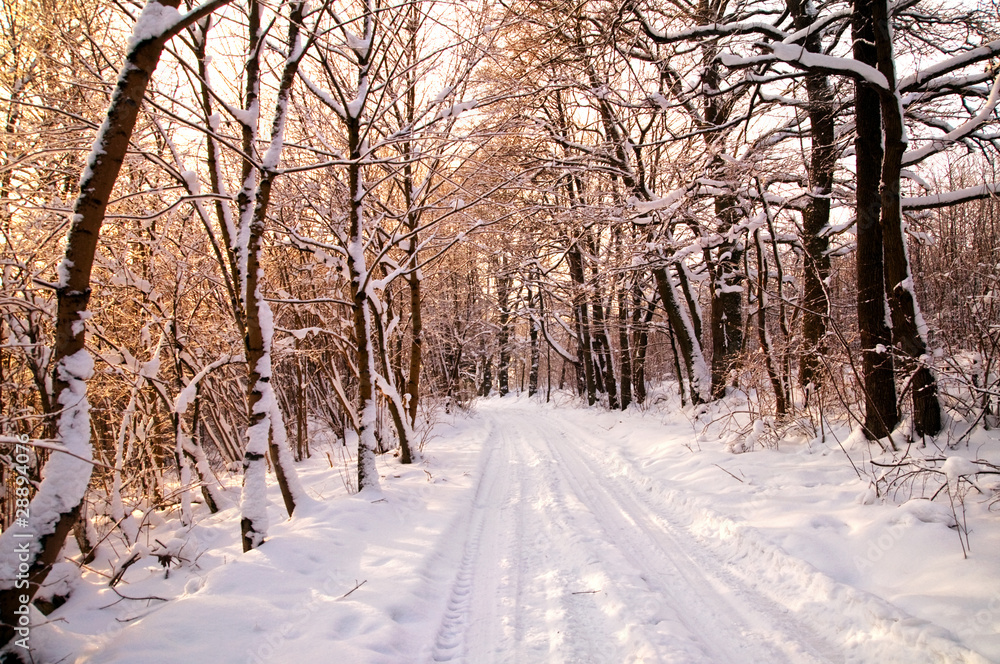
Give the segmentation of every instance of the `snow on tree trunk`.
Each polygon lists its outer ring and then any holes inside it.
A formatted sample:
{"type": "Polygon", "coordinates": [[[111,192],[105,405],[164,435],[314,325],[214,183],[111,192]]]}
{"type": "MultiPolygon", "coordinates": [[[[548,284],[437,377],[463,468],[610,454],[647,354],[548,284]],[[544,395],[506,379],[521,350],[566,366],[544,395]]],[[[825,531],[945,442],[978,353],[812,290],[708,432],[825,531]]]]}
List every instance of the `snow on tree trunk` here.
{"type": "MultiPolygon", "coordinates": [[[[697,405],[708,401],[710,393],[711,377],[701,349],[700,341],[695,335],[690,318],[678,299],[674,286],[665,267],[660,267],[653,271],[658,293],[681,349],[681,353],[690,382],[690,397],[692,404],[697,405]]],[[[678,381],[683,379],[678,375],[678,381]]]]}
{"type": "MultiPolygon", "coordinates": [[[[800,360],[799,383],[804,387],[820,385],[822,364],[819,357],[823,354],[829,306],[826,283],[830,270],[828,227],[829,223],[833,177],[836,164],[836,146],[834,142],[834,98],[825,73],[812,70],[805,75],[811,138],[809,175],[810,197],[803,215],[803,250],[802,337],[803,348],[800,360]]],[[[793,14],[796,30],[808,32],[803,44],[810,53],[822,53],[821,31],[809,29],[817,19],[815,6],[808,2],[793,0],[789,4],[793,14]]]]}
{"type": "MultiPolygon", "coordinates": [[[[380,485],[376,462],[377,442],[375,432],[377,412],[375,390],[376,375],[375,354],[368,289],[370,277],[365,254],[364,227],[364,208],[363,159],[368,156],[363,153],[360,117],[362,103],[346,117],[351,162],[348,167],[348,176],[350,196],[350,225],[347,249],[347,265],[349,274],[359,383],[358,402],[359,427],[358,432],[358,491],[379,490],[380,485]]],[[[367,65],[363,61],[359,79],[359,100],[367,77],[367,65]]]]}
{"type": "Polygon", "coordinates": [[[881,102],[884,151],[881,180],[882,228],[885,276],[890,309],[894,347],[902,354],[905,369],[912,372],[912,395],[914,428],[917,435],[936,435],[941,429],[941,408],[938,400],[936,380],[930,367],[927,352],[927,331],[916,298],[903,228],[900,187],[902,160],[907,147],[907,138],[900,95],[896,88],[896,76],[893,50],[891,21],[887,0],[875,0],[872,5],[878,70],[887,78],[889,88],[880,95],[881,102]]]}
{"type": "MultiPolygon", "coordinates": [[[[371,316],[367,294],[364,289],[364,283],[368,276],[365,261],[363,243],[360,236],[360,224],[357,233],[352,232],[352,239],[349,246],[348,268],[351,278],[351,292],[353,304],[353,319],[356,337],[359,381],[359,407],[358,490],[363,491],[369,489],[378,490],[380,486],[375,457],[377,445],[375,434],[376,420],[376,405],[374,387],[376,371],[371,331],[371,316]]],[[[360,208],[355,212],[352,208],[352,217],[360,217],[360,208]]]]}
{"type": "MultiPolygon", "coordinates": [[[[889,435],[899,421],[893,357],[889,350],[891,346],[891,331],[887,324],[881,223],[881,202],[878,190],[882,158],[881,117],[878,92],[862,78],[855,81],[855,100],[857,135],[855,146],[857,183],[856,190],[856,274],[858,294],[857,313],[862,355],[863,390],[865,402],[864,431],[869,438],[880,439],[889,435]]],[[[871,0],[855,0],[852,18],[853,49],[855,60],[874,67],[877,62],[871,0]]]]}
{"type": "Polygon", "coordinates": [[[744,250],[744,242],[742,236],[734,236],[738,211],[738,203],[735,196],[718,194],[715,198],[715,212],[719,225],[719,234],[725,239],[716,251],[716,258],[709,263],[712,276],[710,292],[711,296],[712,339],[713,347],[711,366],[711,394],[714,399],[722,398],[729,383],[731,371],[735,368],[743,348],[743,294],[741,266],[744,250]]]}
{"type": "MultiPolygon", "coordinates": [[[[243,295],[246,313],[246,346],[249,371],[248,418],[247,444],[244,459],[244,483],[241,501],[241,528],[244,552],[256,547],[263,542],[267,527],[266,471],[265,454],[269,451],[277,480],[288,515],[292,515],[297,505],[308,500],[298,480],[288,444],[284,421],[272,383],[272,363],[271,348],[274,331],[273,314],[262,292],[263,269],[261,265],[262,242],[273,183],[278,174],[278,164],[284,144],[284,134],[291,91],[300,61],[306,50],[301,36],[304,2],[295,2],[290,9],[286,60],[279,86],[269,146],[261,161],[261,171],[258,184],[246,205],[242,210],[240,237],[246,239],[246,244],[240,243],[239,252],[246,257],[243,295]]],[[[252,178],[248,175],[244,180],[244,190],[252,178]]],[[[259,102],[254,100],[249,103],[251,108],[259,102]]]]}
{"type": "Polygon", "coordinates": [[[291,516],[295,508],[295,499],[288,480],[294,471],[282,464],[281,451],[271,432],[276,430],[282,446],[286,447],[283,422],[274,422],[273,411],[278,407],[271,382],[271,345],[273,334],[272,311],[262,295],[260,280],[263,275],[260,265],[261,241],[270,182],[265,179],[258,193],[257,207],[261,215],[255,213],[249,236],[247,271],[247,286],[251,288],[246,299],[248,378],[249,391],[247,401],[249,423],[244,458],[244,482],[241,503],[241,527],[244,551],[258,547],[263,541],[267,529],[266,506],[266,453],[271,450],[272,460],[287,512],[291,516]]]}
{"type": "MultiPolygon", "coordinates": [[[[225,4],[225,0],[212,1],[181,17],[175,0],[151,0],[140,14],[129,39],[125,62],[120,72],[104,122],[99,129],[80,181],[80,193],[76,199],[64,258],[58,269],[57,296],[58,307],[53,354],[53,391],[55,404],[61,409],[56,423],[60,443],[79,458],[55,452],[46,465],[41,484],[29,507],[26,522],[4,532],[0,539],[0,614],[5,621],[32,598],[56,561],[65,539],[78,518],[91,473],[90,408],[87,398],[87,383],[93,372],[93,361],[85,347],[85,322],[91,290],[90,277],[101,228],[112,192],[127,151],[145,91],[167,40],[180,30],[225,4]],[[18,587],[21,580],[27,580],[27,588],[18,587]]],[[[0,647],[19,635],[13,625],[4,622],[0,627],[0,647]]]]}

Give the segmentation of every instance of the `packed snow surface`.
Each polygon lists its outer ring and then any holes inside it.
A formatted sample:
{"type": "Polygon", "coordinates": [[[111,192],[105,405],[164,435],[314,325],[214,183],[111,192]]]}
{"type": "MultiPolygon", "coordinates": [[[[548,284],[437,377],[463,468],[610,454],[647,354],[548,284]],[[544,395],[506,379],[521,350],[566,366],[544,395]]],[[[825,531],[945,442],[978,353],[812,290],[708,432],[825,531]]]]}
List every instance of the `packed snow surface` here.
{"type": "MultiPolygon", "coordinates": [[[[95,571],[60,582],[76,589],[70,601],[47,618],[37,615],[31,638],[39,661],[122,663],[238,663],[578,662],[775,663],[788,662],[984,662],[1000,660],[1000,542],[988,495],[965,494],[972,550],[964,559],[948,501],[875,502],[844,453],[860,463],[865,453],[849,432],[828,431],[741,455],[725,451],[736,445],[704,434],[706,414],[673,407],[618,413],[510,396],[476,402],[471,411],[438,416],[419,463],[404,467],[388,454],[379,458],[382,492],[349,493],[348,447],[313,436],[314,458],[298,465],[307,491],[316,499],[286,520],[272,485],[270,537],[258,550],[241,553],[236,510],[210,515],[199,505],[190,530],[157,510],[132,514],[144,526],[133,550],[146,555],[113,590],[95,571]]],[[[948,478],[976,470],[959,451],[949,451],[948,478]]],[[[111,538],[91,569],[108,572],[111,538]]]]}

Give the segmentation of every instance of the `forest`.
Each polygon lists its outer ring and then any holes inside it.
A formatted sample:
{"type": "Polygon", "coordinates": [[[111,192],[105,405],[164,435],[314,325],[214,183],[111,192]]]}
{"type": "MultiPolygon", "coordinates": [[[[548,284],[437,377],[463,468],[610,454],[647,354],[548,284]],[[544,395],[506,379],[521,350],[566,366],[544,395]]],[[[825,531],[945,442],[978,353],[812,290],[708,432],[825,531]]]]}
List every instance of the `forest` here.
{"type": "MultiPolygon", "coordinates": [[[[4,0],[0,20],[0,444],[0,616],[0,643],[18,639],[16,617],[70,548],[81,566],[110,538],[136,542],[136,510],[155,508],[190,526],[195,509],[238,508],[242,550],[251,552],[269,538],[267,483],[276,481],[287,517],[309,501],[296,471],[320,429],[333,437],[342,453],[328,462],[352,493],[379,489],[378,463],[419,464],[436,413],[461,412],[483,397],[521,393],[542,402],[568,392],[593,409],[634,412],[651,406],[651,386],[666,384],[694,414],[738,391],[750,411],[732,427],[747,451],[794,432],[847,423],[900,470],[914,447],[959,445],[973,432],[1000,427],[1000,24],[996,1],[880,0],[204,0],[4,0]]],[[[134,561],[124,554],[107,573],[120,577],[134,561]]],[[[34,603],[48,613],[66,599],[57,595],[34,603]]],[[[969,472],[997,474],[996,458],[969,472]]]]}

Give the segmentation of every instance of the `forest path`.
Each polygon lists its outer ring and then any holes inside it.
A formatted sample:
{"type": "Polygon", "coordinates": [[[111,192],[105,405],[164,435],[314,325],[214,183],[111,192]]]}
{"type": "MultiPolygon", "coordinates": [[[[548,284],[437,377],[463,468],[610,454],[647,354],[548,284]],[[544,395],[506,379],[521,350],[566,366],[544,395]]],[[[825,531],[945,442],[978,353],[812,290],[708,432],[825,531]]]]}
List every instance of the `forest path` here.
{"type": "Polygon", "coordinates": [[[482,474],[465,516],[466,534],[460,560],[451,585],[447,607],[431,653],[431,662],[674,662],[682,663],[797,662],[845,661],[845,654],[796,621],[793,611],[759,594],[732,574],[725,565],[641,489],[611,469],[602,453],[608,432],[587,430],[557,411],[494,400],[479,414],[491,428],[483,449],[482,474]]]}
{"type": "MultiPolygon", "coordinates": [[[[272,528],[263,547],[242,553],[237,507],[210,514],[203,508],[190,528],[151,509],[143,546],[158,542],[181,543],[186,560],[166,570],[153,553],[128,569],[117,589],[108,587],[107,575],[88,570],[76,581],[71,599],[31,631],[36,661],[75,664],[287,664],[426,664],[432,661],[473,664],[654,664],[763,664],[835,662],[858,664],[981,664],[1000,659],[973,652],[961,640],[977,638],[991,648],[992,593],[976,604],[969,582],[948,596],[951,580],[974,577],[988,594],[995,567],[961,559],[948,525],[893,506],[861,506],[852,502],[862,485],[823,446],[737,455],[722,451],[723,441],[700,438],[682,413],[617,413],[565,404],[557,406],[514,395],[477,402],[470,412],[441,419],[420,463],[404,466],[387,454],[380,459],[384,488],[352,494],[326,453],[298,465],[304,482],[316,500],[286,520],[277,486],[270,486],[272,528]],[[943,579],[925,591],[912,563],[935,546],[951,552],[932,571],[943,579]],[[951,621],[948,627],[908,610],[904,603],[929,591],[951,600],[926,604],[951,621]],[[881,595],[866,589],[859,567],[884,556],[871,573],[889,576],[881,595]]],[[[990,547],[989,531],[973,538],[980,551],[990,547]]]]}

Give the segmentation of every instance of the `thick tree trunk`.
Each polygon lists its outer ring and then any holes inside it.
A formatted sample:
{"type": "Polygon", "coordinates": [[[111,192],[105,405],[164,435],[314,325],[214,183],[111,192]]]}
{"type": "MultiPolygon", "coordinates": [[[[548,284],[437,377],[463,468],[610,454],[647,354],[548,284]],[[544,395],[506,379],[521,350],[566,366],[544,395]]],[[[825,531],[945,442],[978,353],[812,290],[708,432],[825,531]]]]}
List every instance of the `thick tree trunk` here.
{"type": "Polygon", "coordinates": [[[677,343],[674,328],[669,318],[667,320],[667,331],[670,344],[671,354],[671,358],[673,359],[674,371],[677,378],[679,394],[682,408],[687,405],[690,392],[690,382],[681,366],[680,355],[677,350],[677,343]]]}
{"type": "Polygon", "coordinates": [[[597,402],[596,391],[596,382],[588,307],[586,296],[585,274],[582,256],[577,243],[573,242],[568,251],[568,257],[570,276],[574,284],[576,292],[574,296],[574,309],[577,326],[578,344],[578,355],[582,363],[584,383],[589,405],[593,405],[597,402]]]}
{"type": "Polygon", "coordinates": [[[418,410],[420,387],[420,375],[422,368],[423,332],[421,283],[422,278],[418,268],[418,258],[415,250],[417,239],[415,233],[411,240],[413,248],[410,259],[411,271],[407,278],[410,294],[411,334],[409,370],[405,391],[407,400],[406,405],[411,426],[415,425],[418,410]]]}
{"type": "Polygon", "coordinates": [[[596,359],[602,369],[600,373],[604,390],[608,394],[609,409],[617,409],[619,405],[617,393],[616,380],[612,359],[612,354],[607,333],[605,311],[600,290],[595,288],[595,295],[593,307],[594,323],[594,338],[596,350],[596,359]]]}
{"type": "MultiPolygon", "coordinates": [[[[529,396],[534,396],[538,390],[540,355],[540,348],[538,315],[536,308],[536,297],[529,286],[527,292],[528,302],[530,311],[529,324],[530,362],[528,381],[528,392],[529,396]]],[[[540,299],[541,295],[541,289],[539,288],[537,298],[540,299]]]]}
{"type": "Polygon", "coordinates": [[[380,485],[376,464],[377,441],[375,435],[376,419],[375,384],[375,355],[370,307],[367,290],[368,271],[365,259],[363,228],[364,220],[361,154],[361,128],[358,118],[349,118],[347,124],[351,163],[348,168],[349,186],[351,194],[349,215],[350,227],[347,263],[349,273],[359,386],[358,391],[359,426],[358,469],[358,490],[378,489],[380,485]]]}
{"type": "MultiPolygon", "coordinates": [[[[737,366],[743,345],[743,276],[740,269],[745,249],[742,236],[726,240],[716,249],[716,257],[712,264],[711,310],[713,351],[711,366],[711,394],[714,399],[722,398],[729,383],[732,370],[737,366]]],[[[715,197],[715,212],[720,225],[719,234],[726,238],[735,225],[738,211],[736,197],[728,195],[720,195],[715,197]]]]}
{"type": "Polygon", "coordinates": [[[872,7],[878,68],[888,81],[891,90],[880,95],[882,115],[884,153],[881,177],[882,228],[885,276],[891,316],[894,348],[905,358],[905,369],[912,374],[912,393],[914,429],[917,435],[935,435],[941,431],[941,413],[935,377],[927,363],[927,335],[916,297],[903,228],[900,194],[900,182],[903,155],[907,147],[900,97],[895,90],[896,78],[889,10],[887,0],[874,0],[872,7]]]}
{"type": "MultiPolygon", "coordinates": [[[[291,90],[304,50],[300,48],[300,31],[302,26],[304,2],[294,2],[290,10],[287,50],[297,55],[285,61],[279,86],[269,149],[263,160],[258,184],[241,210],[242,222],[247,231],[245,287],[243,293],[247,327],[245,341],[248,365],[248,418],[247,443],[244,456],[244,488],[241,500],[241,528],[243,548],[247,551],[260,545],[266,535],[266,466],[263,456],[269,454],[287,513],[290,517],[304,494],[297,478],[288,445],[285,425],[272,382],[272,361],[271,352],[273,315],[263,293],[261,256],[263,237],[273,184],[278,174],[278,162],[284,140],[284,129],[291,90]]],[[[244,178],[244,192],[252,179],[249,175],[244,178]]],[[[250,79],[249,87],[256,88],[256,80],[250,79]]]]}
{"type": "Polygon", "coordinates": [[[622,284],[616,284],[615,290],[617,294],[618,310],[618,325],[621,374],[621,410],[627,410],[632,401],[632,384],[633,380],[632,357],[632,351],[630,342],[628,300],[627,288],[622,284]]]}
{"type": "Polygon", "coordinates": [[[710,380],[699,340],[695,337],[693,327],[687,312],[680,303],[666,267],[657,267],[653,272],[658,293],[677,340],[685,370],[689,378],[689,397],[692,404],[697,405],[706,402],[708,386],[704,383],[710,380]]]}
{"type": "Polygon", "coordinates": [[[244,552],[260,546],[266,534],[267,526],[265,489],[267,469],[264,454],[270,453],[287,512],[290,517],[296,506],[280,456],[273,442],[270,400],[275,398],[271,383],[270,330],[265,331],[262,322],[268,304],[262,300],[258,275],[263,272],[260,264],[261,242],[264,230],[263,222],[269,200],[271,181],[265,177],[259,187],[254,217],[250,225],[246,281],[247,287],[245,302],[247,333],[245,340],[248,364],[248,382],[247,407],[248,419],[247,440],[244,456],[244,487],[242,505],[241,531],[244,552]]]}
{"type": "MultiPolygon", "coordinates": [[[[803,213],[803,250],[802,341],[803,345],[799,371],[799,384],[804,387],[821,385],[821,364],[820,357],[825,351],[826,322],[829,315],[829,301],[825,283],[830,273],[829,242],[827,231],[830,214],[830,202],[836,158],[834,130],[834,97],[825,74],[818,72],[807,72],[806,77],[811,144],[809,178],[810,192],[809,202],[803,213]]],[[[788,4],[798,30],[807,30],[816,21],[815,8],[807,2],[789,0],[788,4]]],[[[812,30],[805,39],[804,46],[809,52],[822,53],[821,32],[812,30]]]]}
{"type": "Polygon", "coordinates": [[[488,397],[492,390],[493,377],[492,372],[492,359],[486,354],[482,359],[483,367],[481,380],[478,393],[480,397],[488,397]]]}
{"type": "MultiPolygon", "coordinates": [[[[857,134],[855,149],[857,179],[856,196],[856,233],[857,237],[856,274],[858,292],[857,313],[861,345],[863,378],[866,410],[864,429],[870,439],[884,438],[894,429],[899,420],[894,374],[891,333],[886,321],[882,230],[880,222],[881,202],[878,190],[882,158],[881,115],[878,92],[859,80],[856,84],[855,106],[857,134]]],[[[871,0],[855,0],[852,21],[854,59],[874,67],[877,62],[871,0]]]]}
{"type": "Polygon", "coordinates": [[[645,365],[648,346],[649,327],[655,314],[655,298],[652,304],[647,302],[638,284],[634,288],[632,326],[634,337],[633,346],[634,350],[633,375],[633,389],[637,403],[644,404],[646,399],[645,365]]]}
{"type": "Polygon", "coordinates": [[[509,392],[510,344],[511,330],[511,317],[509,300],[512,281],[511,277],[506,273],[507,261],[505,257],[504,262],[504,269],[505,273],[497,277],[497,291],[499,315],[499,330],[498,335],[499,357],[497,370],[498,392],[501,397],[506,396],[509,392]]]}

